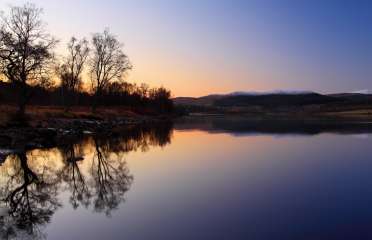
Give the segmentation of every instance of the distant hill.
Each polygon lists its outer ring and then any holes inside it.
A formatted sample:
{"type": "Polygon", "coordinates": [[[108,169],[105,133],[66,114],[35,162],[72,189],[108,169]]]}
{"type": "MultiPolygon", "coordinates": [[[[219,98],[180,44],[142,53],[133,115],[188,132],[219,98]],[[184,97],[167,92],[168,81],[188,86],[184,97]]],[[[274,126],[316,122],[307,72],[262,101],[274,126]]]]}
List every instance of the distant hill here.
{"type": "Polygon", "coordinates": [[[235,92],[230,94],[220,95],[210,95],[198,98],[186,97],[181,97],[173,99],[175,105],[187,107],[193,111],[203,111],[203,110],[211,112],[216,111],[235,111],[239,112],[244,111],[258,112],[269,111],[297,111],[298,109],[315,111],[313,109],[324,111],[339,111],[372,108],[372,94],[350,93],[322,94],[305,91],[277,91],[275,92],[267,92],[263,93],[251,92],[235,92]]]}
{"type": "Polygon", "coordinates": [[[213,106],[216,100],[226,97],[226,95],[207,95],[209,96],[198,97],[200,98],[186,97],[178,97],[173,99],[174,103],[177,105],[187,105],[206,106],[213,106]]]}
{"type": "Polygon", "coordinates": [[[227,96],[223,98],[217,99],[214,103],[215,106],[222,107],[247,107],[251,106],[272,107],[302,106],[306,105],[319,104],[325,104],[337,101],[340,99],[334,97],[323,95],[316,93],[284,94],[286,93],[271,93],[273,94],[253,95],[239,95],[227,96]]]}

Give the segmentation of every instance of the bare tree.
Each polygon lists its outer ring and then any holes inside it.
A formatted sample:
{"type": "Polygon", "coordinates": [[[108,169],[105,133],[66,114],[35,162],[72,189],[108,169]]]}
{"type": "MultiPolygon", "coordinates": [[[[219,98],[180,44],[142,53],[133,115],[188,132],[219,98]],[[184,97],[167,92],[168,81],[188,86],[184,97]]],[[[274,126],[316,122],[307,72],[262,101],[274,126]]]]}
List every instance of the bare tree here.
{"type": "Polygon", "coordinates": [[[1,14],[0,47],[0,72],[12,83],[19,89],[19,114],[24,117],[25,107],[31,96],[28,85],[44,83],[46,78],[47,68],[49,61],[53,56],[51,51],[55,45],[57,41],[45,31],[44,24],[41,19],[42,9],[38,8],[32,4],[28,3],[22,6],[14,6],[10,8],[9,14],[1,14]]]}
{"type": "Polygon", "coordinates": [[[124,54],[122,49],[123,45],[119,42],[115,36],[113,35],[106,29],[103,33],[97,33],[93,35],[92,40],[92,51],[93,49],[92,57],[90,63],[91,80],[92,88],[95,96],[95,100],[93,104],[93,110],[95,110],[97,106],[98,100],[101,95],[103,90],[108,86],[108,84],[114,81],[123,81],[123,76],[128,70],[132,69],[132,66],[127,55],[124,54]]]}
{"type": "Polygon", "coordinates": [[[57,74],[59,75],[61,82],[61,88],[63,92],[63,97],[65,105],[67,111],[69,108],[71,103],[70,99],[75,97],[77,92],[80,90],[82,83],[81,75],[82,75],[86,61],[88,57],[89,52],[88,41],[85,39],[79,40],[73,36],[67,46],[68,55],[62,64],[57,69],[57,74]]]}

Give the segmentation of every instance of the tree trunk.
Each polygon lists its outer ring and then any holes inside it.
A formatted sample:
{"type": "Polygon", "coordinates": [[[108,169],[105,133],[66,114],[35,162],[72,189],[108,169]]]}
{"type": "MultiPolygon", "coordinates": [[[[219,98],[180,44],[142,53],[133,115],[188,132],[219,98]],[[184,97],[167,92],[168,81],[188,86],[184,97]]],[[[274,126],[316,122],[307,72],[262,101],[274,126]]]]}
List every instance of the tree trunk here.
{"type": "Polygon", "coordinates": [[[92,113],[95,113],[97,109],[99,100],[101,93],[100,89],[99,91],[98,89],[94,95],[94,98],[92,102],[92,113]]]}
{"type": "Polygon", "coordinates": [[[74,95],[74,93],[68,90],[65,90],[64,99],[64,109],[65,107],[64,111],[67,112],[69,112],[71,108],[71,105],[72,99],[74,95]]]}
{"type": "Polygon", "coordinates": [[[17,113],[16,118],[19,122],[26,122],[26,105],[29,100],[31,96],[31,95],[26,85],[25,84],[21,84],[19,87],[19,92],[18,109],[17,113]]]}

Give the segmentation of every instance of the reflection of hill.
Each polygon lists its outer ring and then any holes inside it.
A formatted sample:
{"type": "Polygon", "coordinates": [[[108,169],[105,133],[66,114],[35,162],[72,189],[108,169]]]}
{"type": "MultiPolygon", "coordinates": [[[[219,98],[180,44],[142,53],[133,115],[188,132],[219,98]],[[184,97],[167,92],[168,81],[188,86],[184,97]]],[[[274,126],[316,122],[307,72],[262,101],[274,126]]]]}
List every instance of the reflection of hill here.
{"type": "Polygon", "coordinates": [[[237,135],[252,134],[297,134],[310,135],[324,133],[355,134],[368,133],[372,133],[372,123],[351,122],[311,120],[302,121],[294,120],[270,120],[250,119],[242,117],[196,117],[180,120],[175,125],[175,129],[180,130],[191,130],[195,129],[210,132],[216,132],[229,133],[237,135]]]}

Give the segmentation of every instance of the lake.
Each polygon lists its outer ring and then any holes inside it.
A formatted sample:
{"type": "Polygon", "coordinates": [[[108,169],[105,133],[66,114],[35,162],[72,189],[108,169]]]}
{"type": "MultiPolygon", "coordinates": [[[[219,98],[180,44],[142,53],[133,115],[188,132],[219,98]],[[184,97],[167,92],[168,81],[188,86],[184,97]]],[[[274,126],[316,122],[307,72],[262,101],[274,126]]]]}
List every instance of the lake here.
{"type": "Polygon", "coordinates": [[[249,120],[242,118],[209,117],[205,118],[192,118],[154,126],[135,127],[120,135],[107,137],[89,136],[63,144],[57,148],[18,152],[7,157],[0,167],[0,234],[3,239],[166,239],[349,239],[372,238],[372,128],[370,123],[305,121],[275,121],[249,120]]]}

